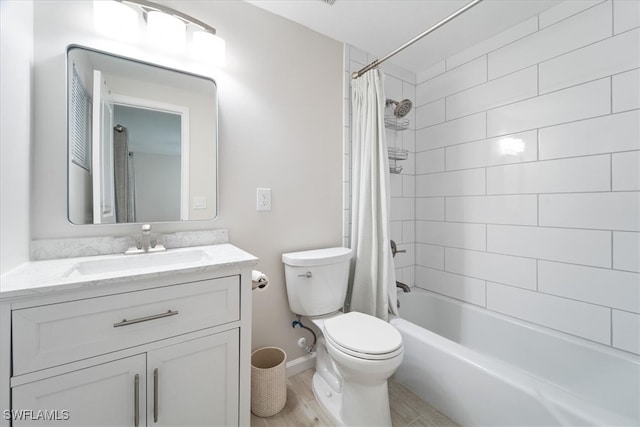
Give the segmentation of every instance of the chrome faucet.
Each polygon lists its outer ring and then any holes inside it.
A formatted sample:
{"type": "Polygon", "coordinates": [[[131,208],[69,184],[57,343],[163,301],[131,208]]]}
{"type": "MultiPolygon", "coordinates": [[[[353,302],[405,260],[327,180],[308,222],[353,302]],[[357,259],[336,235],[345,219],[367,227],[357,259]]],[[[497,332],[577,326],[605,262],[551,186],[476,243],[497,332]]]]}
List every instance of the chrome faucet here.
{"type": "Polygon", "coordinates": [[[142,234],[140,244],[130,248],[124,254],[139,254],[153,252],[165,251],[167,249],[161,244],[157,244],[156,241],[151,239],[151,224],[142,224],[142,234]]]}
{"type": "Polygon", "coordinates": [[[390,241],[392,256],[393,258],[398,253],[406,253],[406,250],[399,250],[398,251],[396,242],[394,240],[390,240],[390,241]]]}
{"type": "Polygon", "coordinates": [[[402,289],[403,291],[403,292],[407,293],[411,291],[410,287],[406,284],[398,281],[396,281],[396,287],[402,289]]]}

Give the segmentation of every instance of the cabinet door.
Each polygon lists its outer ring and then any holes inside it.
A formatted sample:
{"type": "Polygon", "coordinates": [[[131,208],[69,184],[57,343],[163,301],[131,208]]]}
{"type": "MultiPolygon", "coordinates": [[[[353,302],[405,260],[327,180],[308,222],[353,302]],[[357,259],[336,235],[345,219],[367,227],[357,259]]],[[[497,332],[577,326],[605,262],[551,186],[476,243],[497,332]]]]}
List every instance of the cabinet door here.
{"type": "Polygon", "coordinates": [[[146,356],[142,354],[126,358],[17,386],[12,389],[12,405],[14,416],[13,426],[112,426],[146,426],[145,408],[146,396],[146,356]]]}
{"type": "Polygon", "coordinates": [[[239,406],[239,329],[229,331],[162,348],[148,353],[147,377],[148,397],[148,409],[147,418],[149,426],[237,426],[239,406]]]}

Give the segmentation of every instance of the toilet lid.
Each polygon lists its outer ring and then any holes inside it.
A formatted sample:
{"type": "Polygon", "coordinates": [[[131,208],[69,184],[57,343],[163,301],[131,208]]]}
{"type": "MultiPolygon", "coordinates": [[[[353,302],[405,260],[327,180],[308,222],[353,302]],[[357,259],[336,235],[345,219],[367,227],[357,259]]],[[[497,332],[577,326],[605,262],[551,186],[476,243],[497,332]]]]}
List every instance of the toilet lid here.
{"type": "Polygon", "coordinates": [[[394,352],[402,346],[402,338],[400,334],[392,325],[378,318],[359,312],[351,312],[338,316],[325,320],[324,325],[324,333],[332,342],[341,347],[360,354],[380,355],[394,352]]]}

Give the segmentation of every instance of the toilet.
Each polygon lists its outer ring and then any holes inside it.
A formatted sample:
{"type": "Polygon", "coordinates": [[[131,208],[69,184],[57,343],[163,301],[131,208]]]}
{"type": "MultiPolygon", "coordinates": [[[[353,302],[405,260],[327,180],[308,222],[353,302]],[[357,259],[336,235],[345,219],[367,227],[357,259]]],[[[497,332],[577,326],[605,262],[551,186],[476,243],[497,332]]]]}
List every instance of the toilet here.
{"type": "Polygon", "coordinates": [[[403,360],[403,347],[401,335],[392,325],[373,316],[357,312],[342,313],[342,309],[347,291],[350,261],[352,254],[351,249],[338,247],[282,254],[282,260],[285,265],[285,277],[289,306],[294,313],[307,317],[321,331],[316,348],[316,366],[312,383],[314,395],[331,420],[338,426],[391,426],[387,381],[403,360]]]}

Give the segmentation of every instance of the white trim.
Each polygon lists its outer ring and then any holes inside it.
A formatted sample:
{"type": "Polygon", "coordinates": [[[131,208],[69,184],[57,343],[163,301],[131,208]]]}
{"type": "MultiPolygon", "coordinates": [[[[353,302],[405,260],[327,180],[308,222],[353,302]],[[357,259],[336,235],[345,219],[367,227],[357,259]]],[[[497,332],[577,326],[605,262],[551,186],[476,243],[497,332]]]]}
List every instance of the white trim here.
{"type": "Polygon", "coordinates": [[[315,368],[316,358],[316,352],[314,352],[305,355],[290,361],[286,363],[286,372],[287,378],[302,372],[306,370],[315,368]]]}

